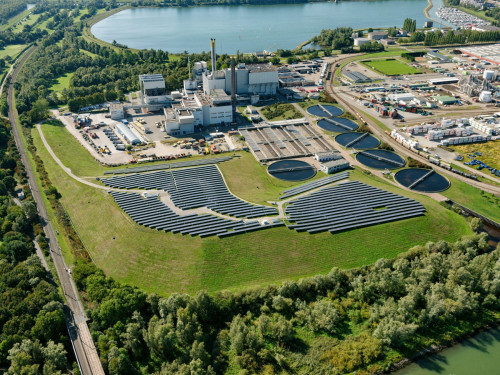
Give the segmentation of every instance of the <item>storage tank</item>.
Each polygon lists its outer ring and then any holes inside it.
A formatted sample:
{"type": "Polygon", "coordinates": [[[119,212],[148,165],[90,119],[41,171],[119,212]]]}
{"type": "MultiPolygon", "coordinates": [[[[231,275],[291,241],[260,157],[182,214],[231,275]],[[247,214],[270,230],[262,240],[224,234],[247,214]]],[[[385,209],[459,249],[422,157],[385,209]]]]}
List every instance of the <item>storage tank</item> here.
{"type": "Polygon", "coordinates": [[[493,80],[495,76],[495,72],[492,70],[485,70],[483,73],[483,79],[488,80],[493,80]]]}
{"type": "Polygon", "coordinates": [[[480,95],[479,96],[479,101],[486,103],[490,103],[492,100],[492,93],[489,91],[482,91],[480,95]]]}

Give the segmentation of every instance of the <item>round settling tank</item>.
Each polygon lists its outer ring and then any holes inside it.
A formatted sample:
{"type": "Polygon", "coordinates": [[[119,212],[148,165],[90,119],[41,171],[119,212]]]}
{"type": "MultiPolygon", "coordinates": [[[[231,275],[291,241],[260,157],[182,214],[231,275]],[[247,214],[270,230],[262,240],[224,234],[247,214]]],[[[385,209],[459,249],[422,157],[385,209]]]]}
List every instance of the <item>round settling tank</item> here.
{"type": "Polygon", "coordinates": [[[268,167],[268,173],[274,177],[282,180],[291,181],[299,181],[308,179],[312,177],[317,173],[313,166],[303,161],[295,160],[283,160],[275,162],[268,167]]]}
{"type": "Polygon", "coordinates": [[[397,182],[408,188],[416,191],[429,193],[434,192],[440,192],[449,188],[450,182],[443,176],[430,169],[410,168],[397,172],[394,177],[397,182]]]}
{"type": "Polygon", "coordinates": [[[340,134],[335,137],[335,141],[341,145],[347,148],[362,149],[369,149],[378,147],[380,145],[380,141],[375,137],[369,133],[353,132],[346,133],[340,134]]]}
{"type": "Polygon", "coordinates": [[[357,160],[364,165],[371,168],[384,170],[385,169],[397,169],[405,166],[405,161],[402,157],[395,153],[391,151],[383,150],[368,150],[359,152],[356,156],[357,160]]]}
{"type": "Polygon", "coordinates": [[[308,108],[307,107],[307,112],[315,116],[320,117],[328,117],[326,118],[334,117],[342,115],[344,111],[340,108],[332,105],[315,105],[308,108]]]}
{"type": "Polygon", "coordinates": [[[356,130],[359,126],[351,120],[343,118],[332,118],[330,119],[323,119],[318,121],[317,125],[321,128],[325,130],[337,133],[343,133],[356,130]]]}

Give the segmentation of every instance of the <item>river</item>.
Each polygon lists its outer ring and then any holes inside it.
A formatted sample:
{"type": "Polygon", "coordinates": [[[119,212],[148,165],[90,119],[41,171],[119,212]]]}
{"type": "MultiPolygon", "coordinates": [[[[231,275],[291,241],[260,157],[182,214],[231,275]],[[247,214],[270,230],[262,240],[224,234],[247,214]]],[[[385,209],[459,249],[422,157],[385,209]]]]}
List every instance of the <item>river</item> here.
{"type": "Polygon", "coordinates": [[[449,375],[495,375],[500,374],[500,328],[496,328],[491,330],[477,334],[477,335],[441,352],[422,359],[393,374],[397,375],[434,375],[438,374],[449,375]]]}
{"type": "MultiPolygon", "coordinates": [[[[300,4],[251,5],[227,6],[210,6],[171,8],[134,8],[121,11],[95,24],[91,30],[96,37],[110,43],[114,41],[132,48],[143,49],[161,49],[173,53],[210,51],[210,38],[216,38],[217,42],[216,49],[218,54],[233,54],[237,52],[274,51],[278,49],[292,49],[317,34],[323,29],[345,26],[355,28],[402,26],[404,19],[410,17],[417,20],[417,27],[422,27],[426,18],[423,11],[428,4],[426,0],[373,0],[369,1],[347,1],[300,4]]],[[[430,11],[430,16],[436,19],[435,10],[442,5],[442,0],[433,0],[433,7],[430,11]]]]}

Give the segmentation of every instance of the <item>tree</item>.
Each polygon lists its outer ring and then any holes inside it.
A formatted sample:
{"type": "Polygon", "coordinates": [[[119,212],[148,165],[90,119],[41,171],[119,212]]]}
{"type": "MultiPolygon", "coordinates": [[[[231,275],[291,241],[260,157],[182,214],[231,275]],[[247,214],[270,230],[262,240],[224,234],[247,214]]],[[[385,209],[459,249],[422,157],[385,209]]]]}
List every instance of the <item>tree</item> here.
{"type": "Polygon", "coordinates": [[[31,243],[23,241],[17,240],[13,240],[6,243],[4,247],[3,251],[9,260],[10,261],[15,264],[23,261],[27,259],[33,251],[33,247],[31,243]]]}

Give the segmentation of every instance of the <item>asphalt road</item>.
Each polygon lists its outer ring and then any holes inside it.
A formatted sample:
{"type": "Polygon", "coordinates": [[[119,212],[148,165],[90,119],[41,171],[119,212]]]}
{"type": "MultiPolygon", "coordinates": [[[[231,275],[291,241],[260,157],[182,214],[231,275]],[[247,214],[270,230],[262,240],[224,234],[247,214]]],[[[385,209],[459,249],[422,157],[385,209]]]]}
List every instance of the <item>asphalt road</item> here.
{"type": "Polygon", "coordinates": [[[8,101],[9,111],[8,115],[12,128],[12,132],[23,163],[25,167],[30,188],[38,209],[40,220],[47,238],[51,253],[52,258],[66,301],[65,309],[66,313],[66,322],[68,331],[75,353],[78,362],[83,375],[105,375],[97,352],[89,331],[84,310],[80,301],[69,270],[66,265],[62,256],[56,235],[49,220],[46,208],[36,182],[34,173],[30,164],[16,122],[17,112],[13,104],[14,84],[20,69],[27,60],[36,49],[36,47],[30,47],[18,61],[11,77],[11,82],[8,88],[8,101]]]}
{"type": "MultiPolygon", "coordinates": [[[[413,152],[400,144],[384,131],[379,126],[366,116],[362,116],[363,118],[368,124],[370,128],[377,137],[394,148],[394,150],[404,155],[408,156],[437,170],[447,175],[495,195],[500,196],[500,187],[473,180],[459,175],[431,163],[425,158],[413,152]]],[[[335,79],[335,71],[333,63],[330,71],[332,72],[330,81],[327,81],[325,86],[326,90],[330,95],[337,100],[339,104],[354,114],[358,112],[358,111],[353,105],[337,94],[333,83],[335,79]]],[[[346,59],[336,60],[337,65],[340,65],[346,59]]]]}

